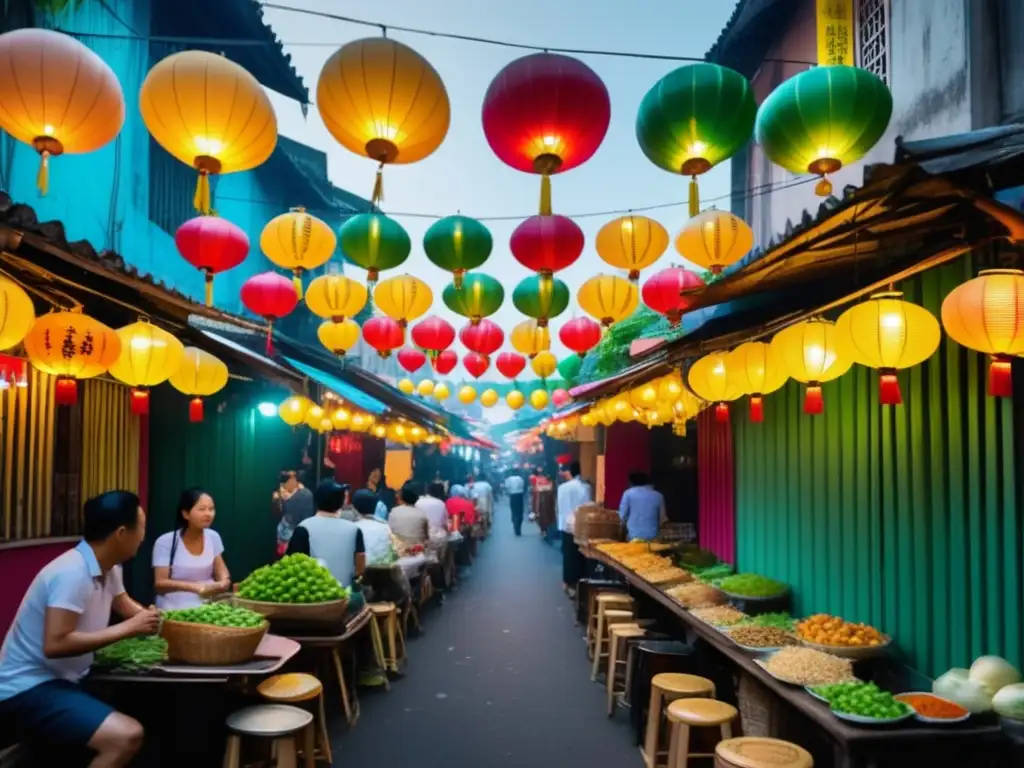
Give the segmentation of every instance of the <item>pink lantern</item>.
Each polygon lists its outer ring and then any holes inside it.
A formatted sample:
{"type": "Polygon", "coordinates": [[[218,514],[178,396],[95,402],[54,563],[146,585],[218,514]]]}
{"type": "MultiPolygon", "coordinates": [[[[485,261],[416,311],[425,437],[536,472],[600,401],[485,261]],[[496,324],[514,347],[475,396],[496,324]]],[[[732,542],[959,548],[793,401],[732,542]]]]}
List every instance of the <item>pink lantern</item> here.
{"type": "Polygon", "coordinates": [[[268,324],[266,351],[268,355],[273,353],[272,337],[274,321],[286,316],[297,307],[298,299],[292,281],[275,272],[266,272],[255,275],[244,282],[241,289],[241,300],[248,310],[266,320],[268,324]]]}

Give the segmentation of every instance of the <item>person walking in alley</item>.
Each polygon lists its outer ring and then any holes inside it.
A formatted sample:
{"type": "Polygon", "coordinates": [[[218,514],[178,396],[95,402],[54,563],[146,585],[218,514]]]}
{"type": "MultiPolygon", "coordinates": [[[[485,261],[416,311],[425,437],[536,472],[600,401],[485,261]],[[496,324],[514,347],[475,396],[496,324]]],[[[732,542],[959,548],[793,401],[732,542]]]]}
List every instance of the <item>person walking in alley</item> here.
{"type": "Polygon", "coordinates": [[[516,536],[521,536],[522,526],[524,514],[525,482],[518,469],[513,469],[504,482],[504,487],[509,499],[513,528],[516,536]]]}
{"type": "Polygon", "coordinates": [[[592,501],[591,486],[580,479],[581,467],[579,461],[574,461],[563,469],[563,475],[568,479],[559,486],[557,494],[557,511],[558,527],[562,535],[563,571],[563,585],[569,597],[575,597],[576,586],[583,573],[584,559],[574,539],[574,527],[575,513],[579,506],[592,501]]]}
{"type": "Polygon", "coordinates": [[[313,493],[300,482],[299,473],[295,470],[281,471],[279,486],[272,496],[272,506],[275,516],[280,519],[277,528],[277,553],[279,557],[284,555],[296,527],[302,522],[316,513],[316,504],[313,493]]]}

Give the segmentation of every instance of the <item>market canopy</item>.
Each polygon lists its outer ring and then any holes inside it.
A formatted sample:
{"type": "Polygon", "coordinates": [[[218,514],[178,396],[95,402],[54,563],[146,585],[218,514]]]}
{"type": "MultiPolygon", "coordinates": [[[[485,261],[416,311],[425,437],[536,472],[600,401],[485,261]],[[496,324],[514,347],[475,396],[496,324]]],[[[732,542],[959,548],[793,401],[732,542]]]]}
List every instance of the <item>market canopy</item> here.
{"type": "Polygon", "coordinates": [[[350,384],[327,372],[289,357],[284,357],[285,361],[294,368],[354,405],[374,415],[380,415],[388,410],[387,406],[383,403],[350,384]]]}

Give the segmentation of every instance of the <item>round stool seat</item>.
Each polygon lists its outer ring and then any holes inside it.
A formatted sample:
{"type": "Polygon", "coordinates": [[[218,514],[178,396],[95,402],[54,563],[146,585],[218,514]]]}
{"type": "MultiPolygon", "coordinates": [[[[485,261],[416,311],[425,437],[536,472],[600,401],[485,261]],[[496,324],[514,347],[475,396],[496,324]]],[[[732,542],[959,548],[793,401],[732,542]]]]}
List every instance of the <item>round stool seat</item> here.
{"type": "Polygon", "coordinates": [[[646,630],[634,624],[615,624],[610,627],[610,632],[612,636],[619,638],[640,637],[646,635],[646,630]]]}
{"type": "Polygon", "coordinates": [[[632,604],[635,600],[630,596],[622,593],[606,592],[596,595],[596,601],[600,604],[632,604]]]}
{"type": "Polygon", "coordinates": [[[322,684],[315,676],[303,673],[289,673],[273,676],[263,681],[257,686],[257,690],[261,696],[270,701],[287,703],[308,701],[316,698],[322,693],[322,684]]]}
{"type": "Polygon", "coordinates": [[[669,721],[676,722],[695,727],[708,727],[717,726],[733,721],[738,715],[736,708],[726,703],[714,699],[702,698],[677,699],[668,706],[667,713],[669,721]]]}
{"type": "Polygon", "coordinates": [[[684,696],[697,697],[707,694],[713,696],[715,688],[713,682],[705,678],[695,675],[680,673],[662,673],[655,675],[652,679],[652,685],[670,693],[684,696]]]}
{"type": "Polygon", "coordinates": [[[371,603],[367,605],[375,616],[386,616],[396,611],[396,604],[389,602],[380,602],[378,603],[371,603]]]}
{"type": "Polygon", "coordinates": [[[285,736],[298,732],[309,725],[313,720],[312,714],[300,708],[283,704],[265,704],[245,708],[229,715],[225,723],[230,730],[240,734],[266,738],[273,738],[285,736]]]}
{"type": "Polygon", "coordinates": [[[813,759],[808,751],[797,745],[776,739],[757,737],[744,737],[721,741],[716,748],[716,763],[723,768],[813,768],[813,759]]]}
{"type": "Polygon", "coordinates": [[[605,610],[604,615],[605,619],[620,619],[633,618],[635,613],[631,610],[605,610]]]}

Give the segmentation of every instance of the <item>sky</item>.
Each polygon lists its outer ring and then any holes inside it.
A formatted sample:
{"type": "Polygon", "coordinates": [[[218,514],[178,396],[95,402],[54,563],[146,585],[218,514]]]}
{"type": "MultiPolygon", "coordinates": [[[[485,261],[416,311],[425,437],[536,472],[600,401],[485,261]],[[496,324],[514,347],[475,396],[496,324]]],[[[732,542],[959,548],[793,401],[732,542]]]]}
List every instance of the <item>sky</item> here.
{"type": "MultiPolygon", "coordinates": [[[[389,274],[408,272],[424,279],[436,294],[432,311],[460,327],[467,321],[447,311],[440,294],[451,276],[428,261],[422,249],[422,235],[435,219],[401,216],[402,212],[445,216],[459,212],[472,217],[511,216],[525,218],[538,212],[539,177],[506,167],[491,151],[481,127],[481,106],[488,84],[505,65],[529,51],[388,30],[388,36],[414,48],[434,66],[445,83],[451,104],[451,125],[445,141],[435,153],[420,163],[385,168],[383,211],[396,218],[411,235],[413,251],[405,265],[389,274]]],[[[386,3],[367,0],[274,0],[284,6],[339,14],[374,22],[545,46],[702,57],[715,41],[736,4],[730,0],[520,0],[514,3],[480,0],[390,0],[386,3]]],[[[580,217],[576,214],[620,210],[677,202],[677,206],[643,214],[660,221],[673,237],[686,219],[687,179],[661,170],[645,158],[636,141],[634,126],[639,102],[656,81],[683,63],[578,54],[604,80],[610,95],[612,115],[608,134],[598,152],[582,166],[553,178],[553,211],[574,217],[588,239],[582,258],[557,276],[568,284],[573,298],[569,309],[552,324],[552,351],[561,359],[567,352],[557,339],[557,327],[580,313],[575,298],[576,290],[590,275],[615,271],[598,258],[592,244],[599,227],[621,214],[580,217]]],[[[267,7],[265,15],[315,100],[316,83],[324,62],[338,47],[353,40],[380,35],[379,29],[267,7]]],[[[327,152],[330,180],[336,185],[368,198],[374,182],[375,163],[344,150],[327,132],[314,105],[304,117],[298,103],[271,93],[281,134],[327,152]]],[[[531,273],[512,258],[507,243],[519,220],[488,222],[496,247],[481,270],[501,280],[507,289],[505,303],[494,319],[507,332],[523,318],[511,303],[512,288],[531,273]]],[[[701,177],[701,203],[728,207],[729,169],[724,165],[701,177]]],[[[649,273],[683,260],[671,248],[649,273]]],[[[464,375],[461,366],[447,378],[456,381],[464,375]]],[[[465,351],[457,341],[454,349],[461,355],[465,351]]],[[[483,379],[498,377],[493,368],[483,379]]]]}

